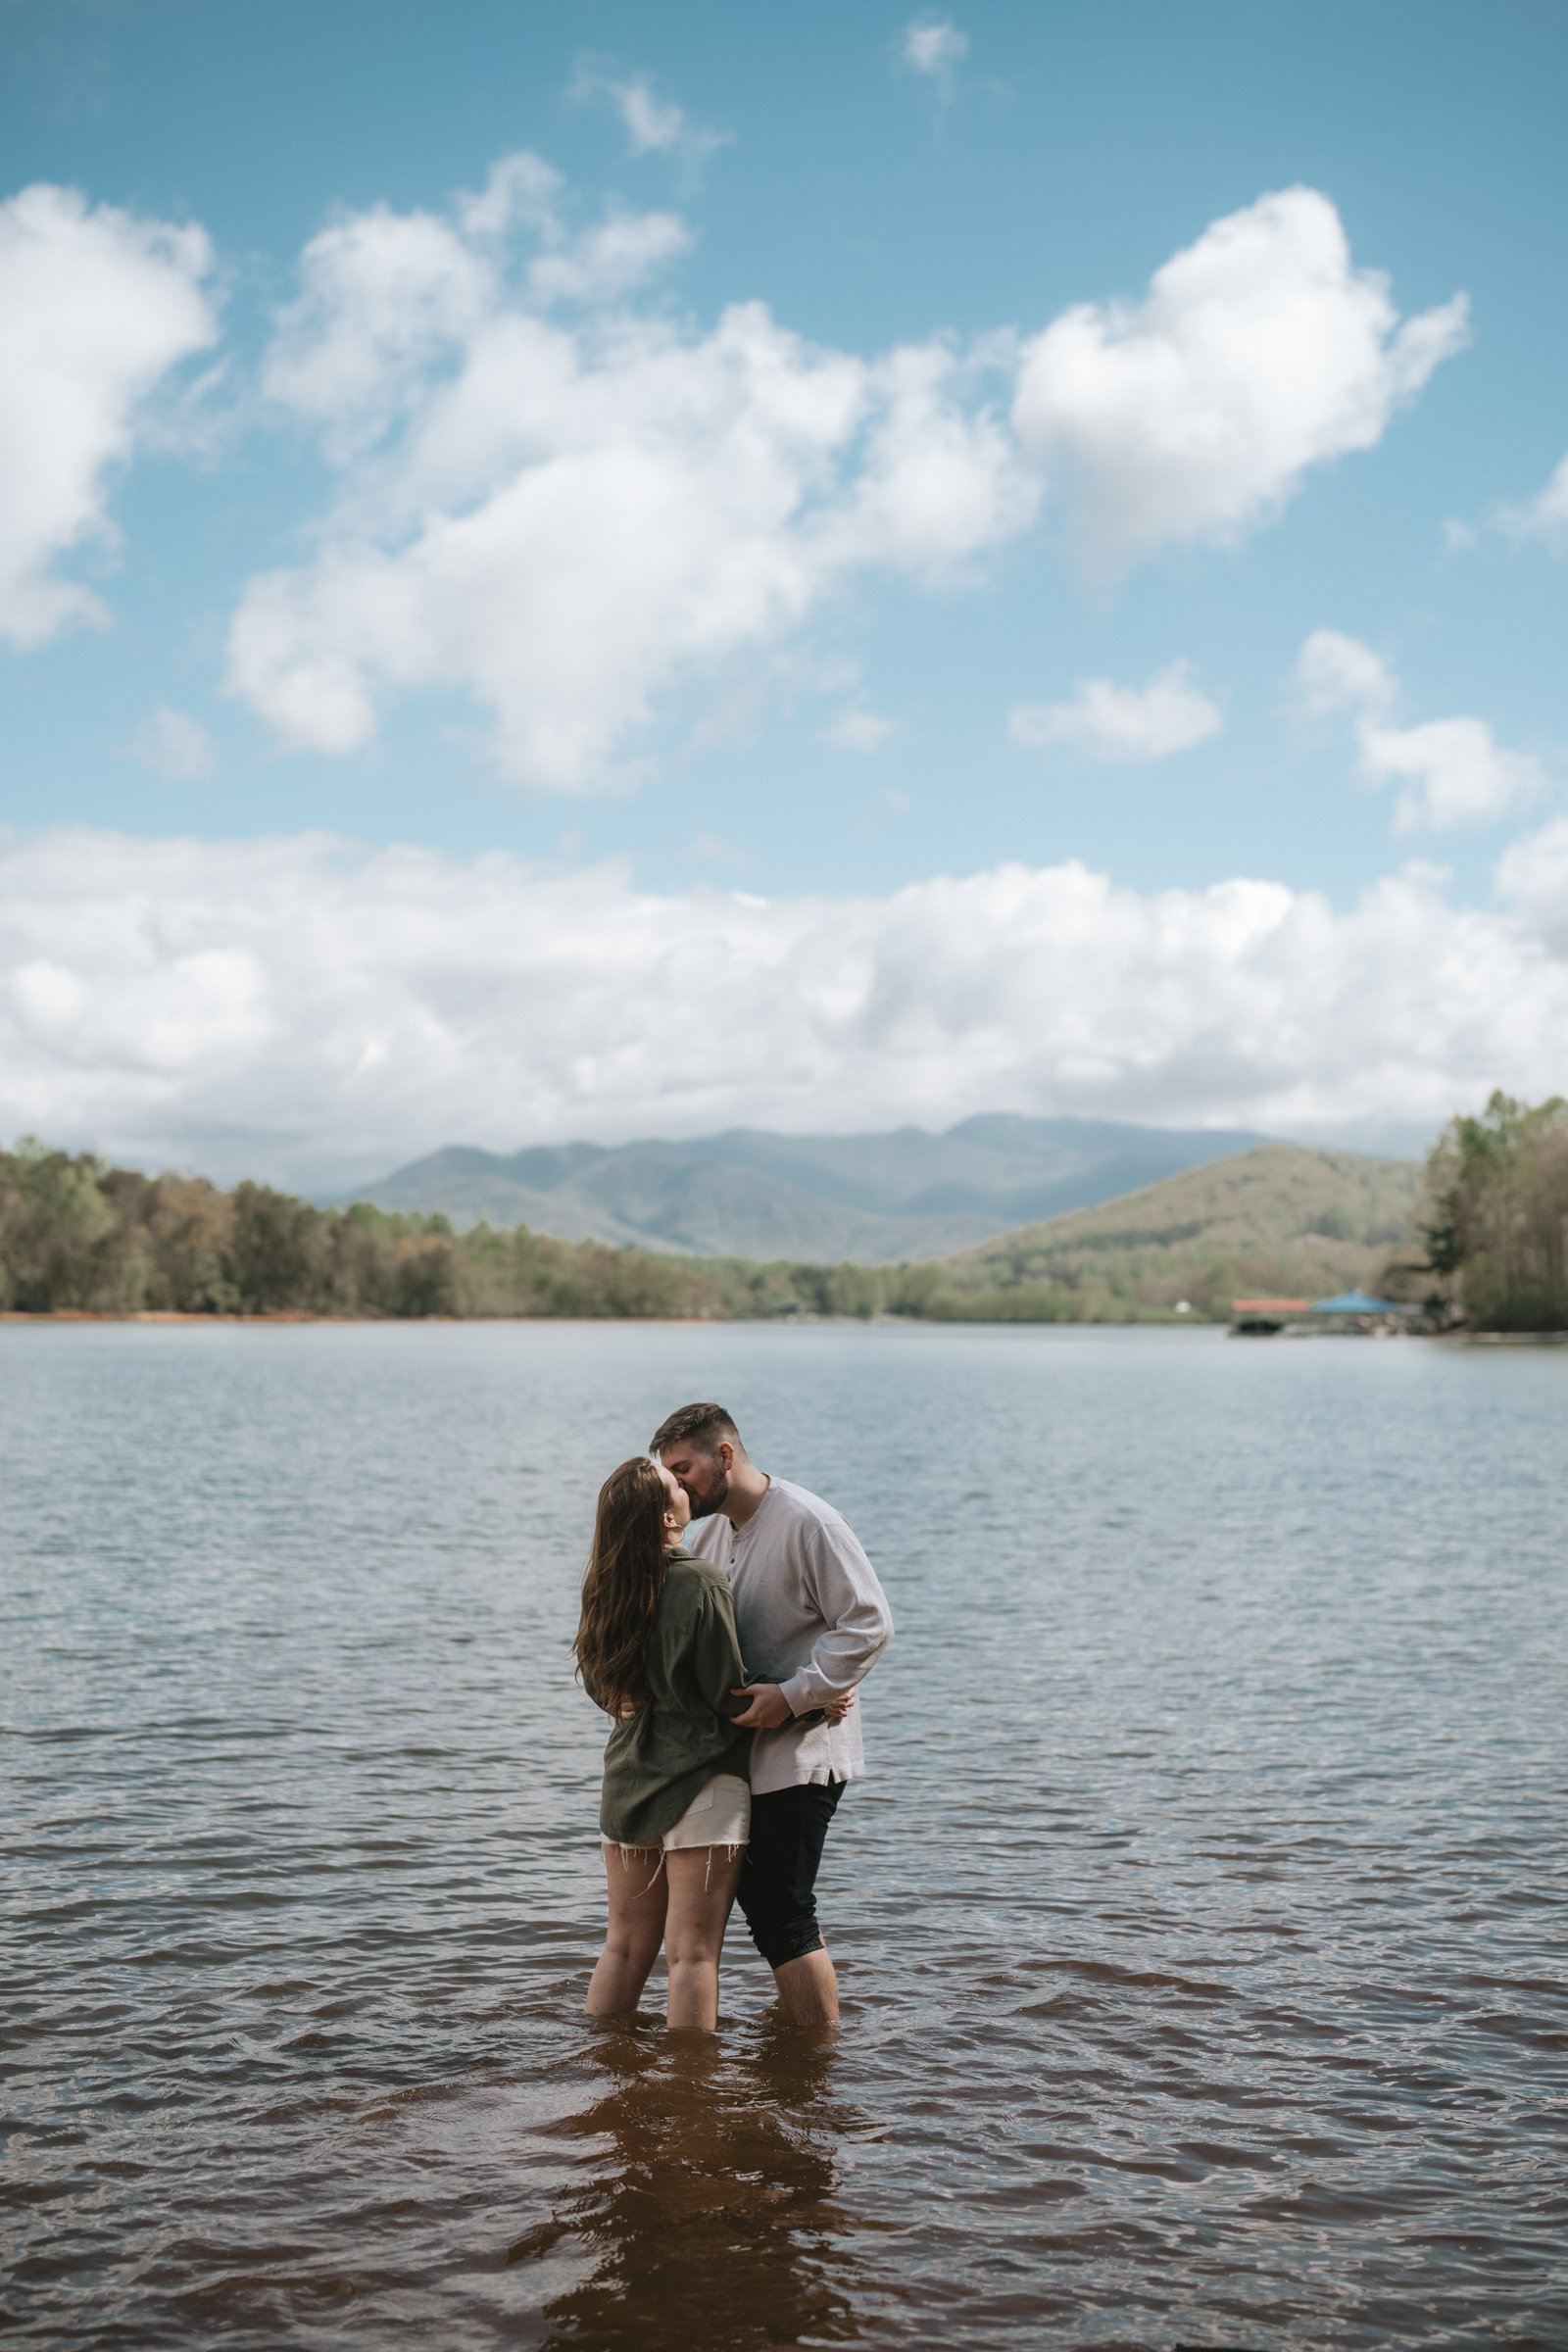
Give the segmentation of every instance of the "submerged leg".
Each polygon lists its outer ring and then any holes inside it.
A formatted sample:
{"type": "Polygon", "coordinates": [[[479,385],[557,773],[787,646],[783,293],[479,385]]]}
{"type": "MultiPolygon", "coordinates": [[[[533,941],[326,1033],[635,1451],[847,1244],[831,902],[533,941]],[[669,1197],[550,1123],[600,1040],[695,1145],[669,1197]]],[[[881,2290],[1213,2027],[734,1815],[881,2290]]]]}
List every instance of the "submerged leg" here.
{"type": "Polygon", "coordinates": [[[635,2011],[646,1980],[663,1940],[668,1887],[662,1849],[605,1845],[604,1850],[607,1877],[608,1922],[606,1940],[588,1988],[586,2010],[594,2016],[612,2016],[635,2011]]]}
{"type": "Polygon", "coordinates": [[[675,1850],[664,1856],[669,1886],[665,1938],[668,1973],[667,2023],[672,2030],[716,2031],[717,2021],[718,1970],[724,1932],[742,1862],[742,1849],[715,1845],[675,1850]]]}
{"type": "Polygon", "coordinates": [[[774,1979],[782,2010],[792,2025],[807,2026],[839,2024],[839,2000],[836,1974],[825,1946],[775,1966],[774,1979]]]}

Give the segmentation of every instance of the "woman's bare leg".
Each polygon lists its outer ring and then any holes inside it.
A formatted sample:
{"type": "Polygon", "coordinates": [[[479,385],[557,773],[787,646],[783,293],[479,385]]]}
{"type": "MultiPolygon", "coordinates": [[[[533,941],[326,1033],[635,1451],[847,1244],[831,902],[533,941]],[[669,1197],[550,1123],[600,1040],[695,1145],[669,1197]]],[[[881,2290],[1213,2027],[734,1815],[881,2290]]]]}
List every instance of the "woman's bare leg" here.
{"type": "Polygon", "coordinates": [[[664,1937],[668,1972],[667,2021],[671,2030],[716,2031],[719,1961],[725,1928],[740,1872],[743,1850],[714,1846],[673,1850],[664,1856],[669,1885],[664,1937]]]}
{"type": "Polygon", "coordinates": [[[610,1845],[605,1846],[609,1917],[606,1940],[588,1988],[586,2008],[589,2015],[612,2016],[635,2011],[647,1978],[664,1937],[668,1886],[662,1849],[610,1845]]]}

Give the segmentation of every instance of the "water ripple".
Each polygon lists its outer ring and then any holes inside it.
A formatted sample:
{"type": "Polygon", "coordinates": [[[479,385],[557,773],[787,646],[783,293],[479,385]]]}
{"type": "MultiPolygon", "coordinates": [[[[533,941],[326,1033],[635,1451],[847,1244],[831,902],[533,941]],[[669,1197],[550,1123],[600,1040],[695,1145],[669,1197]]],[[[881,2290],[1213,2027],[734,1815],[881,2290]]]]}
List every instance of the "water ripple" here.
{"type": "Polygon", "coordinates": [[[6,1623],[8,2263],[0,2318],[13,2343],[52,2347],[381,2348],[408,2335],[456,2351],[808,2345],[1288,2350],[1568,2344],[1564,1820],[1566,1360],[1559,1354],[1331,1342],[1246,1351],[1206,1334],[549,1327],[0,1329],[0,1537],[6,1623]],[[744,1936],[732,1945],[716,2047],[580,2018],[598,1918],[595,1721],[566,1673],[573,1592],[594,1485],[673,1401],[721,1394],[769,1459],[842,1503],[886,1572],[902,1634],[865,1701],[873,1777],[850,1793],[830,1845],[824,1898],[848,2001],[838,2045],[780,2033],[744,1936]]]}

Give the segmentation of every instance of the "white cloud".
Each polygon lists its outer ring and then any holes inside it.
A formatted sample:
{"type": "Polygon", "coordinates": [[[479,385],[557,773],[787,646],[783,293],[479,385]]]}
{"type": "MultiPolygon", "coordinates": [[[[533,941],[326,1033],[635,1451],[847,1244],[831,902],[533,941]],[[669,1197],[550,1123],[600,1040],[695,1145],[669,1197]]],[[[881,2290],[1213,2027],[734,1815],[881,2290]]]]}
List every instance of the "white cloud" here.
{"type": "MultiPolygon", "coordinates": [[[[1058,466],[1095,558],[1110,569],[1169,537],[1232,535],[1262,520],[1314,460],[1369,444],[1462,331],[1456,306],[1398,326],[1379,277],[1352,270],[1334,207],[1305,189],[1264,199],[1166,265],[1138,313],[1074,311],[1023,347],[1005,330],[963,345],[942,336],[871,357],[807,344],[757,303],[736,304],[706,329],[629,298],[638,282],[678,256],[688,233],[676,215],[615,211],[578,227],[564,183],[537,156],[514,155],[445,215],[373,211],[337,220],[305,249],[298,301],[282,314],[265,372],[271,399],[320,435],[339,481],[310,558],[250,581],[231,628],[229,679],[289,747],[342,755],[371,744],[387,705],[406,692],[455,691],[489,713],[497,764],[520,782],[573,792],[632,775],[654,728],[749,696],[855,577],[881,568],[925,581],[955,578],[1032,527],[1058,466]]],[[[1196,724],[1196,704],[1170,680],[1160,694],[1172,725],[1196,724]]]]}
{"type": "Polygon", "coordinates": [[[58,572],[59,560],[85,545],[113,542],[106,492],[113,468],[129,458],[146,430],[146,400],[173,367],[214,340],[217,325],[202,284],[211,270],[210,244],[201,228],[145,220],[107,206],[92,208],[73,189],[39,183],[0,204],[0,636],[22,650],[39,646],[71,624],[105,620],[106,609],[90,588],[58,572]]]}
{"type": "Polygon", "coordinates": [[[465,228],[423,211],[398,215],[382,204],[336,220],[309,243],[300,258],[300,296],[279,315],[261,377],[266,397],[324,432],[330,454],[342,461],[373,443],[422,392],[426,368],[482,323],[496,297],[497,273],[489,243],[505,224],[519,185],[494,175],[486,197],[465,206],[465,228]]]}
{"type": "Polygon", "coordinates": [[[516,150],[502,156],[493,166],[482,190],[460,195],[455,210],[466,236],[491,242],[503,239],[519,226],[532,226],[547,236],[559,234],[560,208],[566,189],[562,173],[531,150],[516,150]]]}
{"type": "Polygon", "coordinates": [[[1042,491],[1038,478],[1022,465],[1003,422],[982,404],[995,361],[987,350],[963,359],[944,341],[898,348],[864,369],[866,430],[853,453],[857,471],[839,511],[823,518],[822,545],[832,570],[884,564],[925,578],[942,576],[964,559],[1023,534],[1035,519],[1042,491]]]}
{"type": "Polygon", "coordinates": [[[926,17],[912,20],[905,29],[902,52],[905,64],[910,69],[935,81],[945,93],[950,91],[955,71],[967,54],[970,46],[968,36],[949,20],[926,17]]]}
{"type": "Polygon", "coordinates": [[[1088,568],[1109,578],[1165,543],[1233,541],[1270,519],[1298,489],[1308,467],[1377,444],[1394,414],[1467,338],[1465,298],[1399,323],[1382,273],[1353,267],[1343,225],[1331,201],[1315,190],[1297,186],[1217,221],[1156,271],[1142,304],[1084,304],[1067,311],[1023,348],[1014,414],[1019,435],[1041,462],[1067,469],[1073,524],[1088,568]]]}
{"type": "Polygon", "coordinates": [[[1190,664],[1178,661],[1155,674],[1143,688],[1120,686],[1106,678],[1083,680],[1070,700],[1054,705],[1017,707],[1009,715],[1009,732],[1018,744],[1039,749],[1061,749],[1103,761],[1155,761],[1193,747],[1220,732],[1224,722],[1218,707],[1194,683],[1190,664]]]}
{"type": "Polygon", "coordinates": [[[1365,715],[1387,710],[1396,699],[1398,684],[1386,662],[1368,646],[1340,632],[1324,628],[1311,632],[1304,642],[1293,674],[1297,707],[1306,718],[1317,719],[1348,713],[1365,715]]]}
{"type": "Polygon", "coordinates": [[[732,134],[697,125],[679,105],[658,93],[646,74],[623,77],[586,63],[574,79],[572,94],[580,100],[602,99],[609,102],[620,118],[632,158],[655,154],[673,157],[692,169],[716,149],[730,142],[732,134]]]}
{"type": "Polygon", "coordinates": [[[1517,536],[1540,538],[1551,544],[1568,544],[1568,455],[1564,456],[1542,490],[1532,499],[1503,511],[1504,525],[1517,536]]]}
{"type": "MultiPolygon", "coordinates": [[[[876,564],[937,574],[1026,527],[1038,495],[1002,426],[975,396],[976,364],[940,344],[894,352],[875,362],[811,347],[779,327],[761,304],[736,305],[707,334],[612,308],[568,325],[545,319],[508,288],[494,241],[481,245],[461,213],[454,218],[364,216],[336,223],[307,250],[302,298],[284,317],[267,376],[270,394],[319,429],[343,468],[344,496],[314,562],[252,580],[231,628],[230,680],[290,746],[342,754],[370,742],[385,698],[407,688],[461,688],[494,712],[496,755],[510,774],[570,791],[603,782],[668,693],[748,654],[767,656],[850,574],[876,564]]],[[[547,250],[523,273],[588,268],[536,207],[524,227],[547,250]]],[[[641,256],[671,249],[664,215],[615,224],[641,256]]]]}
{"type": "Polygon", "coordinates": [[[1384,659],[1358,641],[1332,630],[1314,631],[1304,643],[1294,672],[1297,704],[1302,714],[1316,719],[1345,714],[1353,720],[1359,774],[1370,784],[1401,783],[1395,809],[1395,830],[1405,833],[1494,820],[1540,796],[1550,780],[1539,760],[1498,746],[1489,724],[1476,716],[1453,716],[1403,727],[1389,725],[1386,716],[1398,695],[1398,681],[1384,659]]]}
{"type": "MultiPolygon", "coordinates": [[[[1541,938],[1556,956],[1568,961],[1568,817],[1557,817],[1532,836],[1511,845],[1499,861],[1496,878],[1498,895],[1517,909],[1535,935],[1541,938]]],[[[1552,1084],[1552,1092],[1568,1092],[1568,1084],[1561,1075],[1552,1084]]]]}
{"type": "Polygon", "coordinates": [[[691,243],[690,231],[677,216],[665,213],[634,214],[612,205],[603,220],[555,252],[542,254],[529,270],[529,288],[535,299],[549,304],[561,300],[588,305],[617,299],[640,285],[686,251],[691,243]]]}
{"type": "Polygon", "coordinates": [[[1488,723],[1474,716],[1457,716],[1399,729],[1364,723],[1359,732],[1360,769],[1370,782],[1402,781],[1405,787],[1396,800],[1396,829],[1403,833],[1494,820],[1535,798],[1547,787],[1546,773],[1537,760],[1498,746],[1488,723]]]}
{"type": "Polygon", "coordinates": [[[160,704],[131,740],[127,748],[131,758],[154,774],[171,783],[192,783],[206,780],[212,773],[217,753],[211,734],[194,716],[160,704]]]}
{"type": "Polygon", "coordinates": [[[688,248],[691,233],[671,213],[635,214],[612,202],[599,221],[574,232],[566,223],[564,183],[551,166],[526,150],[499,160],[481,193],[459,197],[449,218],[422,211],[399,215],[383,204],[337,220],[309,243],[300,258],[300,296],[279,314],[264,365],[263,389],[269,400],[323,432],[331,455],[346,463],[384,437],[410,409],[430,396],[431,376],[468,347],[506,305],[511,243],[523,236],[537,249],[525,271],[528,294],[536,304],[605,302],[629,293],[688,248]]]}
{"type": "Polygon", "coordinates": [[[1437,1124],[1497,1084],[1531,1097],[1561,1086],[1568,1022],[1568,838],[1560,826],[1503,869],[1517,904],[1455,911],[1420,870],[1383,881],[1347,912],[1274,883],[1235,879],[1203,890],[1129,891],[1075,863],[931,880],[887,896],[768,900],[713,884],[662,895],[634,889],[618,868],[554,874],[496,853],[466,861],[414,849],[365,853],[320,836],[234,843],[133,839],[76,830],[0,845],[0,1135],[26,1131],[133,1155],[315,1184],[369,1173],[447,1140],[513,1148],[522,1139],[697,1133],[745,1122],[808,1131],[949,1122],[990,1107],[1300,1130],[1374,1120],[1437,1124]],[[743,1057],[672,1054],[671,1041],[709,1033],[715,1002],[748,1048],[743,1057]]]}
{"type": "Polygon", "coordinates": [[[899,722],[859,705],[851,703],[840,710],[823,730],[825,740],[834,748],[861,755],[875,754],[900,733],[899,722]]]}

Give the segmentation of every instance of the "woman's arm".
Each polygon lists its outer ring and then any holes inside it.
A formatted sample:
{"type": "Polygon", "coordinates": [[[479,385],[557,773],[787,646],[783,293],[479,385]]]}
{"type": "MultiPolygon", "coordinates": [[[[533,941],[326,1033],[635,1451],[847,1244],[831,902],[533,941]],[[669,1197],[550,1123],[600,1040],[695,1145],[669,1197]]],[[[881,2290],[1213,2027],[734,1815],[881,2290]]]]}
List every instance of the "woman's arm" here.
{"type": "Polygon", "coordinates": [[[735,1694],[747,1676],[739,1645],[731,1594],[715,1586],[704,1593],[693,1634],[692,1672],[703,1700],[717,1714],[729,1719],[743,1713],[750,1702],[744,1695],[735,1694]]]}

